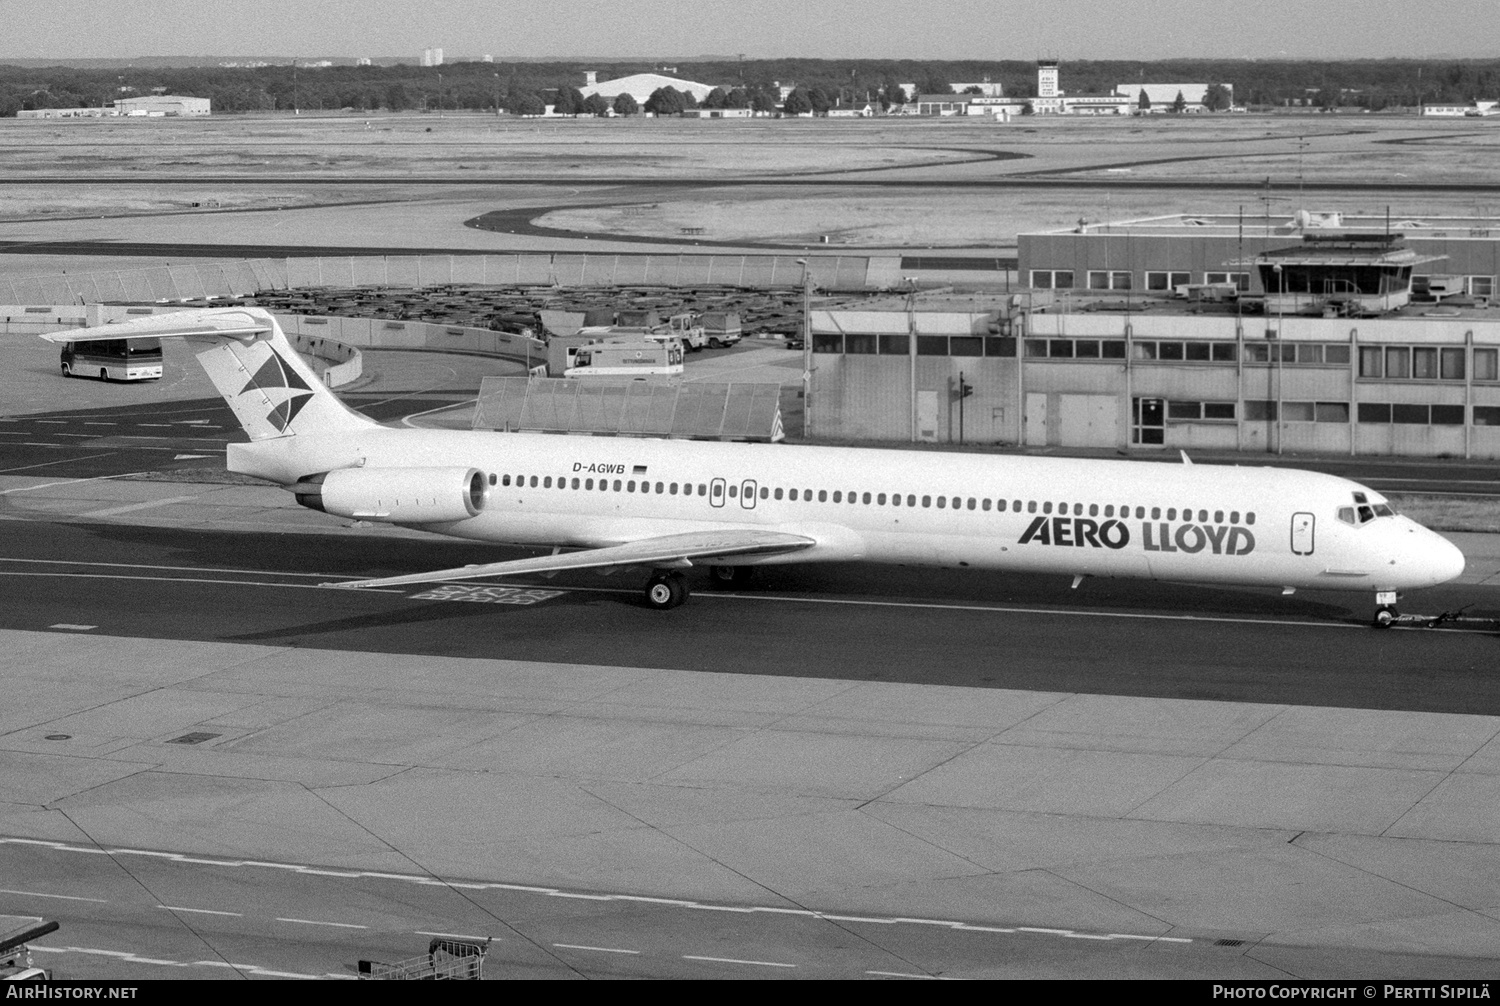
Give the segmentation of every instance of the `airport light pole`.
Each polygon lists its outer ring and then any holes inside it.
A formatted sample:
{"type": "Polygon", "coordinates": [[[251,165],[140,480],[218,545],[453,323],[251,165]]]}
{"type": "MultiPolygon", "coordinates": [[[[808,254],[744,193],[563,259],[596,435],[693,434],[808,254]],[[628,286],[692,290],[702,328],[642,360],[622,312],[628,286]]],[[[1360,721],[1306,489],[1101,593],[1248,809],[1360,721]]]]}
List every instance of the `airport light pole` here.
{"type": "Polygon", "coordinates": [[[1283,268],[1280,263],[1275,263],[1272,268],[1277,278],[1278,294],[1276,338],[1273,344],[1276,356],[1275,363],[1275,381],[1276,385],[1275,404],[1276,417],[1275,424],[1276,454],[1281,455],[1284,428],[1282,415],[1283,377],[1282,331],[1284,318],[1284,281],[1283,268]]]}
{"type": "Polygon", "coordinates": [[[810,267],[807,259],[799,259],[795,261],[802,266],[803,306],[803,342],[804,370],[802,376],[804,399],[804,438],[812,437],[813,429],[812,367],[812,336],[810,312],[810,267]]]}
{"type": "Polygon", "coordinates": [[[917,343],[914,314],[916,280],[914,276],[903,277],[907,290],[908,347],[909,353],[909,407],[910,439],[912,443],[918,441],[917,396],[917,343]]]}

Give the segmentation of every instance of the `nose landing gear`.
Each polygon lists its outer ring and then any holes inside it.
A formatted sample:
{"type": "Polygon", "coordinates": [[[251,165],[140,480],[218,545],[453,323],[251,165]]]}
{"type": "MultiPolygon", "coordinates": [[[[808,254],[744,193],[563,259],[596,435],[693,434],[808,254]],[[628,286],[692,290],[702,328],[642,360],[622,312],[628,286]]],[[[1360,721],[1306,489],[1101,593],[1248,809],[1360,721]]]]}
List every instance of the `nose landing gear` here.
{"type": "Polygon", "coordinates": [[[1376,595],[1376,609],[1373,622],[1375,628],[1388,628],[1399,620],[1400,616],[1396,608],[1399,597],[1396,591],[1378,591],[1376,595]]]}
{"type": "Polygon", "coordinates": [[[674,571],[656,571],[651,577],[644,591],[644,595],[647,606],[656,610],[668,610],[682,604],[690,596],[685,577],[681,573],[674,571]]]}

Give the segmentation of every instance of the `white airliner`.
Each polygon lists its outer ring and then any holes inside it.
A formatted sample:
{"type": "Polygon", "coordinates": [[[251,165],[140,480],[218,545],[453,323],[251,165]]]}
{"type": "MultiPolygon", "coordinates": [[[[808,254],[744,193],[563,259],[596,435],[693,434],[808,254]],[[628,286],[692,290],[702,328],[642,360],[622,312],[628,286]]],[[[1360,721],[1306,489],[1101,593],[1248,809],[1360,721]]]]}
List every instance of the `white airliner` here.
{"type": "Polygon", "coordinates": [[[674,608],[688,596],[682,569],[706,563],[719,583],[735,583],[755,565],[852,560],[1068,575],[1135,578],[1200,583],[1372,591],[1378,626],[1394,620],[1397,591],[1437,585],[1460,575],[1466,560],[1452,543],[1395,512],[1378,492],[1331,475],[1286,469],[1067,459],[825,447],[391,428],[354,412],[323,386],[268,313],[256,307],[178,312],[43,336],[54,342],[145,337],[185,338],[251,439],[228,447],[228,469],[281,483],[302,505],[347,518],[386,522],[474,540],[553,548],[552,555],[329,585],[367,587],[538,574],[573,569],[638,566],[652,569],[644,599],[654,609],[674,608]]]}

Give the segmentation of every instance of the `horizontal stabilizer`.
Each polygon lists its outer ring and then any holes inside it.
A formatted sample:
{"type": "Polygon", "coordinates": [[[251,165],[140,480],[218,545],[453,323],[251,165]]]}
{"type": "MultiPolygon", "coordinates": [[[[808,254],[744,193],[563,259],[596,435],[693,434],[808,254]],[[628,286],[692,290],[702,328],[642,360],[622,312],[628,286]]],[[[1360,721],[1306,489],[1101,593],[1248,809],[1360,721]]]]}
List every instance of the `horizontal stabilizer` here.
{"type": "Polygon", "coordinates": [[[214,309],[210,311],[191,310],[136,317],[124,321],[82,329],[68,329],[44,334],[40,337],[53,343],[90,342],[131,338],[225,338],[248,340],[273,332],[274,325],[268,315],[261,311],[254,314],[240,310],[214,309]]]}
{"type": "Polygon", "coordinates": [[[786,533],[748,529],[729,529],[721,531],[690,532],[640,540],[618,545],[538,557],[377,579],[321,584],[330,587],[355,588],[392,586],[477,578],[547,573],[570,570],[635,565],[666,566],[700,560],[735,556],[780,554],[809,548],[817,543],[814,539],[786,533]]]}

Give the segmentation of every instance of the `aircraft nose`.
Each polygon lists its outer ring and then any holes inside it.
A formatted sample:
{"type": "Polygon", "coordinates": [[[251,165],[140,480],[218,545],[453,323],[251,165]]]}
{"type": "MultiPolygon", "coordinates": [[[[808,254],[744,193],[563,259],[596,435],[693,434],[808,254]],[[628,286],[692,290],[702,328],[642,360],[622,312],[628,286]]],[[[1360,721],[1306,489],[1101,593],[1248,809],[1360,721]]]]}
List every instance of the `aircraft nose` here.
{"type": "Polygon", "coordinates": [[[1430,533],[1431,541],[1423,558],[1423,565],[1427,567],[1434,584],[1448,582],[1463,574],[1466,564],[1465,556],[1459,548],[1446,539],[1434,533],[1430,533]]]}

